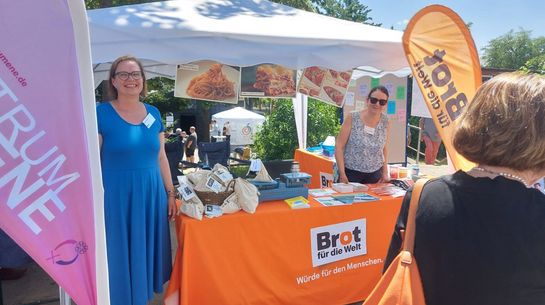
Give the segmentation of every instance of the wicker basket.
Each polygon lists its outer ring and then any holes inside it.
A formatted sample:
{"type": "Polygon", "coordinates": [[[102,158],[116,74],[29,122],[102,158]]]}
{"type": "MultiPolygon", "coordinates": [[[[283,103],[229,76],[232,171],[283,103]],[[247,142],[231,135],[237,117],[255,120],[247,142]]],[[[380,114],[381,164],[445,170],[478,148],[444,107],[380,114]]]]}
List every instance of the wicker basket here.
{"type": "Polygon", "coordinates": [[[202,202],[203,204],[222,205],[226,198],[230,196],[234,191],[234,188],[235,180],[231,180],[227,186],[226,191],[216,193],[212,191],[203,191],[193,190],[202,202]]]}

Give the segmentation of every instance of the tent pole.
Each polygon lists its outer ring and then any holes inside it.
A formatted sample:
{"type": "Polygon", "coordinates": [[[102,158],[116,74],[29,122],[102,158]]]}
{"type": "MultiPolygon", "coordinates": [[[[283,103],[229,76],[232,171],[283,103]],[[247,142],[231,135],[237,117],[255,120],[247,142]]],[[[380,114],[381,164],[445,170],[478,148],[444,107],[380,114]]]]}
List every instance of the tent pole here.
{"type": "Polygon", "coordinates": [[[59,300],[60,300],[59,304],[62,305],[71,305],[71,299],[67,292],[62,288],[59,285],[59,300]]]}

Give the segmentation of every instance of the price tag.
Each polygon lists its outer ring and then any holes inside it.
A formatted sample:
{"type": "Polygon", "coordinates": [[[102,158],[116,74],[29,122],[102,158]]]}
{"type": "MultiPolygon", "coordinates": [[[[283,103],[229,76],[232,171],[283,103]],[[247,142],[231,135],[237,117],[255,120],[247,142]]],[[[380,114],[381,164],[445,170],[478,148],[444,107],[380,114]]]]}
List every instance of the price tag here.
{"type": "Polygon", "coordinates": [[[375,128],[370,127],[368,126],[364,126],[364,132],[371,135],[374,135],[375,131],[375,128]]]}
{"type": "Polygon", "coordinates": [[[188,185],[184,184],[181,184],[178,188],[179,193],[181,194],[184,201],[188,201],[197,195],[195,193],[188,185]]]}
{"type": "Polygon", "coordinates": [[[215,173],[221,180],[221,181],[225,183],[228,182],[233,179],[233,177],[229,172],[222,169],[218,169],[215,173]]]}
{"type": "Polygon", "coordinates": [[[261,160],[259,159],[254,159],[256,160],[251,160],[250,171],[252,171],[257,172],[261,170],[261,160]]]}
{"type": "Polygon", "coordinates": [[[206,184],[206,187],[210,189],[216,193],[219,193],[221,190],[222,185],[217,181],[211,177],[209,177],[206,184]]]}
{"type": "Polygon", "coordinates": [[[142,123],[148,128],[150,128],[153,124],[155,121],[155,119],[151,113],[148,113],[148,114],[144,119],[142,123]]]}

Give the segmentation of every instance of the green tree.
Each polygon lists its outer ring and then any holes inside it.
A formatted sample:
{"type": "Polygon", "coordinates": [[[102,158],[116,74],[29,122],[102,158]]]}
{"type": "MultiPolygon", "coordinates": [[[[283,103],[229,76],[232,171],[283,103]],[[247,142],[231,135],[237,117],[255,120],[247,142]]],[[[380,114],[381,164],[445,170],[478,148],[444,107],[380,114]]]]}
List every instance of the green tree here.
{"type": "Polygon", "coordinates": [[[482,58],[485,66],[491,68],[495,68],[518,69],[524,66],[529,60],[542,54],[545,52],[545,37],[540,37],[533,40],[530,36],[532,32],[522,29],[516,33],[512,30],[505,34],[490,41],[487,46],[482,49],[484,53],[482,58]]]}
{"type": "Polygon", "coordinates": [[[314,8],[311,1],[309,0],[272,0],[272,2],[274,2],[303,10],[314,12],[314,8]]]}
{"type": "MultiPolygon", "coordinates": [[[[289,99],[279,99],[274,102],[274,109],[262,127],[258,132],[254,140],[254,150],[260,158],[266,160],[285,159],[289,159],[293,158],[294,151],[298,146],[297,135],[292,101],[289,99]]],[[[329,135],[336,135],[340,128],[338,121],[338,108],[309,98],[308,106],[307,129],[308,136],[307,141],[308,146],[314,146],[323,141],[329,135]]]]}
{"type": "Polygon", "coordinates": [[[117,6],[135,4],[146,3],[151,2],[155,2],[158,0],[85,0],[85,4],[87,9],[91,9],[104,8],[117,6]]]}
{"type": "Polygon", "coordinates": [[[346,20],[378,26],[383,25],[380,23],[374,23],[369,15],[371,11],[368,7],[364,5],[357,0],[311,0],[315,5],[316,12],[329,16],[341,19],[346,20]]]}
{"type": "Polygon", "coordinates": [[[544,54],[534,57],[528,60],[521,69],[523,71],[541,74],[545,76],[545,52],[544,54]]]}

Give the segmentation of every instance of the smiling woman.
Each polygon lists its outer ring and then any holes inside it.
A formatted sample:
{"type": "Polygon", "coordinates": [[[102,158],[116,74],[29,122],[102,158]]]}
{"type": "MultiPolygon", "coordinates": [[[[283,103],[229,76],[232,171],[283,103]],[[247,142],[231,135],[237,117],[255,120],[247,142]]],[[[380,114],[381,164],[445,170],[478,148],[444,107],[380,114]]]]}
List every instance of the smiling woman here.
{"type": "Polygon", "coordinates": [[[101,148],[101,161],[103,177],[106,233],[111,304],[143,304],[153,298],[153,291],[161,293],[163,284],[168,280],[171,271],[170,242],[168,218],[172,219],[175,215],[175,195],[168,163],[164,149],[164,129],[159,111],[155,107],[138,101],[146,95],[146,78],[140,63],[136,58],[125,56],[117,59],[111,66],[109,84],[111,101],[97,106],[98,129],[101,148]]]}
{"type": "Polygon", "coordinates": [[[389,180],[387,168],[387,147],[389,131],[389,125],[387,116],[383,112],[383,111],[389,96],[388,90],[382,86],[377,86],[370,90],[366,103],[366,108],[358,112],[354,112],[347,116],[342,126],[336,141],[335,151],[335,155],[339,171],[339,179],[341,183],[356,182],[365,184],[370,183],[385,182],[389,180]]]}

